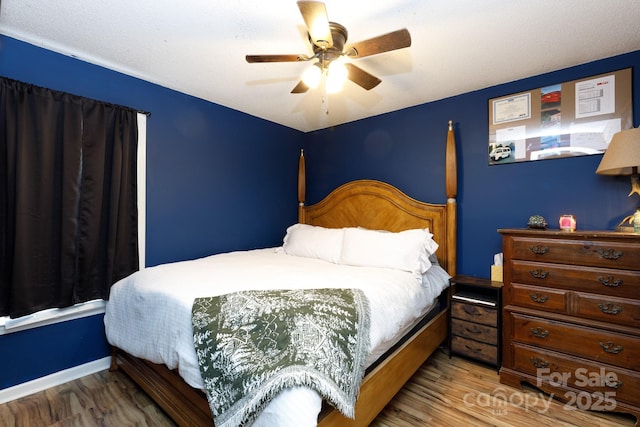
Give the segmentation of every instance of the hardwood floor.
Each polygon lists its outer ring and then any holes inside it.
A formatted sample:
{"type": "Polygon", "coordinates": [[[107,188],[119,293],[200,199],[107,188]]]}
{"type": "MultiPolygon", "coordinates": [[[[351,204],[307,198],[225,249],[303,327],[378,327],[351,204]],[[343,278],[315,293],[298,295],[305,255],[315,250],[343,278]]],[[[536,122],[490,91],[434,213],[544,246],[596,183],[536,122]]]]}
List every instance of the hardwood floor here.
{"type": "MultiPolygon", "coordinates": [[[[533,388],[518,390],[500,384],[495,370],[457,357],[451,359],[439,349],[422,367],[371,425],[377,427],[435,426],[537,426],[557,426],[604,427],[633,426],[636,420],[632,417],[566,409],[562,403],[553,401],[533,388]]],[[[36,427],[148,426],[171,427],[176,425],[123,373],[103,371],[0,406],[0,427],[36,427]]]]}
{"type": "Polygon", "coordinates": [[[500,426],[504,427],[511,426],[535,427],[550,426],[610,427],[631,426],[635,425],[635,418],[625,415],[574,410],[565,407],[563,403],[553,400],[532,387],[521,390],[500,384],[496,370],[458,357],[450,358],[440,349],[421,368],[412,379],[376,419],[372,425],[377,427],[434,426],[500,426]]]}

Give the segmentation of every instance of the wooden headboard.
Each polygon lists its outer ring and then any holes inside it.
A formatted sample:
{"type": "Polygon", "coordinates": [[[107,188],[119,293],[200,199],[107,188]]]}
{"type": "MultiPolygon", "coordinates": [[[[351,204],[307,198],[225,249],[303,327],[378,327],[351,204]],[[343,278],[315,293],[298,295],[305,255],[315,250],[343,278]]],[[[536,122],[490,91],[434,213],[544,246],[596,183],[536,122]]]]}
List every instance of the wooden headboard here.
{"type": "Polygon", "coordinates": [[[446,186],[447,202],[440,204],[421,202],[408,196],[394,186],[380,181],[370,180],[358,180],[347,183],[334,190],[318,203],[308,206],[304,204],[306,188],[305,166],[303,153],[300,157],[298,184],[299,214],[298,222],[302,223],[332,228],[359,227],[397,232],[417,228],[429,228],[439,246],[437,256],[440,264],[453,276],[456,272],[456,203],[457,181],[455,139],[451,120],[447,134],[446,155],[446,186]]]}

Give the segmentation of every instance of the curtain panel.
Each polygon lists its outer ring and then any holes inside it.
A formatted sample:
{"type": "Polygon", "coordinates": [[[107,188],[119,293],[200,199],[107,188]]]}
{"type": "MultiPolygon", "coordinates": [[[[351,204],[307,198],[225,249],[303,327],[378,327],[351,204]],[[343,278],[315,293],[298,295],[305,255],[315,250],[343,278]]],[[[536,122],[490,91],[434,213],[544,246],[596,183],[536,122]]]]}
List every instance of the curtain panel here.
{"type": "Polygon", "coordinates": [[[65,307],[95,299],[107,299],[112,284],[138,269],[137,209],[137,112],[131,109],[27,84],[9,79],[0,79],[0,316],[20,317],[44,309],[65,307]]]}

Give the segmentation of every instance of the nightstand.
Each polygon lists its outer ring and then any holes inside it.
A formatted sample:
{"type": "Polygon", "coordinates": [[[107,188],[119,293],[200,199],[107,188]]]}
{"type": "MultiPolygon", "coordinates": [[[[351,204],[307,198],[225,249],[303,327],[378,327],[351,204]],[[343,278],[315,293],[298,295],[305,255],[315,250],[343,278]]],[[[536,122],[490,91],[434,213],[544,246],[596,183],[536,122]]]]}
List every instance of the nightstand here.
{"type": "Polygon", "coordinates": [[[501,362],[501,304],[502,282],[494,282],[488,279],[459,275],[451,279],[450,313],[449,324],[449,341],[450,357],[455,354],[474,359],[494,366],[499,370],[501,362]]]}

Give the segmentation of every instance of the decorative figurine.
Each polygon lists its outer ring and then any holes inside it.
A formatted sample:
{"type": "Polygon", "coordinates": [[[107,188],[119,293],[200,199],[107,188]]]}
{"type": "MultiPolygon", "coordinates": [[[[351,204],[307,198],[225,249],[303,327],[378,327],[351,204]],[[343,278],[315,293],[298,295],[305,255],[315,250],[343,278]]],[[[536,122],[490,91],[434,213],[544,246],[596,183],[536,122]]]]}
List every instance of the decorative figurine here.
{"type": "Polygon", "coordinates": [[[529,217],[528,226],[528,228],[535,229],[546,229],[547,227],[547,223],[544,217],[540,215],[533,215],[529,217]]]}

